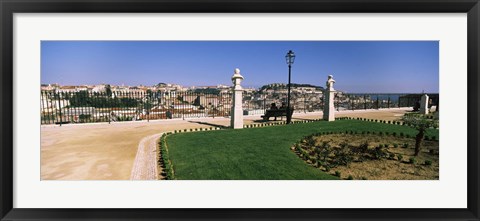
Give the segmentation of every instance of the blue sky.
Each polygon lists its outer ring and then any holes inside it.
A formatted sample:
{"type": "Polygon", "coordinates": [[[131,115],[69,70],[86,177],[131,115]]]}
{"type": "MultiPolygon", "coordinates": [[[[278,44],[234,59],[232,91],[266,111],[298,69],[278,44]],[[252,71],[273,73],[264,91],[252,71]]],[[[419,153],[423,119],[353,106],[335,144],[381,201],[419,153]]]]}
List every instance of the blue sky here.
{"type": "Polygon", "coordinates": [[[335,88],[343,91],[365,93],[384,92],[394,93],[413,92],[417,93],[422,92],[439,93],[439,41],[42,41],[41,46],[41,84],[58,83],[62,85],[104,84],[121,85],[153,85],[161,82],[180,84],[186,86],[211,86],[221,84],[230,85],[234,68],[239,68],[245,79],[242,85],[249,87],[258,87],[270,83],[288,83],[288,67],[285,61],[285,56],[288,50],[293,50],[297,56],[292,67],[292,83],[303,83],[324,86],[328,75],[332,74],[336,81],[335,88]]]}

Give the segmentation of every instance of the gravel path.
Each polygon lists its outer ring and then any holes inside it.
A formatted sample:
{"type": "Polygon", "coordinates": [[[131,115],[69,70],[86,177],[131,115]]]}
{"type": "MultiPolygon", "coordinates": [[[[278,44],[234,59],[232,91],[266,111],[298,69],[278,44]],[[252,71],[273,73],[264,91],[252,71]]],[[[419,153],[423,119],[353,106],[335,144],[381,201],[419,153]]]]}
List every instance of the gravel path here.
{"type": "Polygon", "coordinates": [[[158,180],[157,159],[156,157],[157,153],[157,142],[163,133],[158,133],[160,134],[156,134],[149,136],[145,137],[140,141],[135,159],[131,173],[130,180],[158,180]]]}

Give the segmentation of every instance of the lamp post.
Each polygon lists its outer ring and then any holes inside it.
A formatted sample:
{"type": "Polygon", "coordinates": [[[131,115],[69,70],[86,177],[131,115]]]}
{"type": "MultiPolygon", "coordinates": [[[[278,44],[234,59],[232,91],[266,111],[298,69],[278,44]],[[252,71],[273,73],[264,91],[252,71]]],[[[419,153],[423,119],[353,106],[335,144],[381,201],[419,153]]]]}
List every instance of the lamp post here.
{"type": "Polygon", "coordinates": [[[288,65],[289,70],[288,85],[287,105],[287,124],[290,124],[291,120],[291,116],[290,101],[290,97],[291,79],[291,66],[294,62],[295,58],[295,55],[293,51],[291,50],[289,50],[285,57],[286,58],[286,62],[288,65]]]}

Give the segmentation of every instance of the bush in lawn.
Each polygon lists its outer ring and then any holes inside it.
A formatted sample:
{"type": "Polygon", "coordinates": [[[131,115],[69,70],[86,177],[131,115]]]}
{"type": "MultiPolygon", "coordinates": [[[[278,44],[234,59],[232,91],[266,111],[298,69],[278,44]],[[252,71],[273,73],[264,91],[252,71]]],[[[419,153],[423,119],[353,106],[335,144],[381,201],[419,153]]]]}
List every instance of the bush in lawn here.
{"type": "Polygon", "coordinates": [[[395,158],[395,154],[393,153],[389,153],[389,158],[393,160],[395,158]]]}
{"type": "Polygon", "coordinates": [[[425,160],[425,165],[429,166],[432,165],[432,161],[430,160],[425,160]]]}
{"type": "Polygon", "coordinates": [[[410,157],[409,160],[410,165],[411,164],[415,164],[416,162],[416,158],[414,157],[410,157]]]}
{"type": "Polygon", "coordinates": [[[404,133],[402,132],[400,132],[399,136],[402,137],[404,137],[404,133]]]}
{"type": "Polygon", "coordinates": [[[326,172],[329,172],[331,168],[329,166],[325,166],[324,168],[326,172]]]}
{"type": "Polygon", "coordinates": [[[387,153],[379,146],[377,147],[370,152],[371,156],[375,159],[379,159],[383,158],[387,156],[387,153]]]}
{"type": "Polygon", "coordinates": [[[365,153],[368,151],[369,144],[368,141],[363,142],[365,143],[360,144],[358,148],[360,152],[365,153]]]}
{"type": "Polygon", "coordinates": [[[341,172],[339,171],[335,171],[335,176],[340,177],[341,176],[341,172]]]}
{"type": "Polygon", "coordinates": [[[396,134],[398,133],[394,132],[391,134],[395,137],[398,135],[396,134]]]}
{"type": "Polygon", "coordinates": [[[398,144],[396,142],[393,146],[394,148],[398,148],[398,144]]]}

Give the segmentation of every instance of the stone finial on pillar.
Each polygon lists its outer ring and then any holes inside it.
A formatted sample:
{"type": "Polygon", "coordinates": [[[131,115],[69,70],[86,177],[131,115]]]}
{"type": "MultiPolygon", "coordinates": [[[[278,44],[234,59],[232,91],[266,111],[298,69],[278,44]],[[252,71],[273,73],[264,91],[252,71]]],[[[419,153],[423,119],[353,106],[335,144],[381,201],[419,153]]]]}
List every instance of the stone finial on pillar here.
{"type": "Polygon", "coordinates": [[[335,119],[335,113],[334,100],[335,92],[336,92],[333,87],[335,80],[334,80],[332,75],[329,75],[326,84],[326,88],[324,92],[324,104],[323,115],[323,119],[327,121],[334,121],[335,119]]]}
{"type": "Polygon", "coordinates": [[[243,80],[244,79],[242,75],[241,76],[240,71],[237,67],[234,71],[234,74],[231,79],[234,86],[233,86],[232,90],[233,94],[232,99],[231,120],[231,127],[234,129],[239,129],[243,128],[243,114],[242,101],[243,89],[240,84],[243,80]]]}
{"type": "Polygon", "coordinates": [[[429,113],[428,103],[429,101],[429,96],[425,93],[424,93],[421,98],[420,104],[420,108],[419,110],[420,114],[425,114],[425,115],[429,113]]]}

